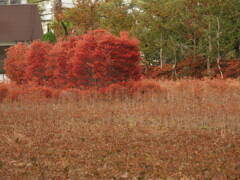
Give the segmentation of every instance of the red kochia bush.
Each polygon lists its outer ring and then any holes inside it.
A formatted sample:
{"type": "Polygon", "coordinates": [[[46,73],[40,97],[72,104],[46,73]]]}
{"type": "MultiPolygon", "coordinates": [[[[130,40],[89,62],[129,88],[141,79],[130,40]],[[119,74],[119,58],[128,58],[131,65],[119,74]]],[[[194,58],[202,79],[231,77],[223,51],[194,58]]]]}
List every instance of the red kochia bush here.
{"type": "Polygon", "coordinates": [[[46,63],[48,59],[48,53],[51,49],[52,46],[49,43],[37,41],[34,41],[31,45],[29,50],[27,54],[27,63],[25,77],[28,82],[31,82],[37,85],[45,85],[48,78],[46,75],[46,63]]]}
{"type": "Polygon", "coordinates": [[[1,83],[0,84],[0,102],[1,102],[6,98],[8,93],[8,89],[6,85],[1,83]]]}
{"type": "Polygon", "coordinates": [[[71,37],[63,41],[58,41],[55,45],[51,45],[45,42],[35,41],[29,47],[26,45],[20,44],[9,50],[8,62],[5,66],[11,80],[17,81],[18,83],[22,83],[24,79],[28,84],[40,86],[47,86],[57,88],[76,88],[107,87],[108,85],[140,79],[140,51],[138,47],[139,43],[138,40],[129,38],[127,33],[121,33],[119,37],[113,35],[105,30],[95,30],[87,33],[86,35],[71,37]],[[19,71],[15,72],[17,68],[18,62],[21,66],[19,71]]]}
{"type": "Polygon", "coordinates": [[[102,87],[107,86],[114,83],[123,82],[130,80],[136,80],[140,79],[140,68],[139,64],[140,58],[140,52],[138,46],[139,43],[138,40],[129,38],[127,33],[122,33],[120,37],[113,36],[113,35],[105,30],[94,30],[96,31],[91,31],[86,34],[82,36],[82,39],[78,41],[75,50],[74,56],[71,60],[72,68],[72,78],[76,87],[89,87],[93,86],[102,87]]]}
{"type": "Polygon", "coordinates": [[[76,44],[77,40],[79,40],[80,36],[71,36],[73,37],[69,37],[66,41],[59,41],[55,44],[51,50],[48,55],[48,60],[46,64],[46,75],[48,78],[47,84],[52,87],[59,88],[66,88],[70,86],[71,86],[71,79],[68,77],[70,73],[71,69],[71,65],[69,61],[69,60],[74,54],[74,48],[76,44]]]}
{"type": "Polygon", "coordinates": [[[25,83],[25,77],[26,59],[26,54],[29,48],[27,44],[23,43],[18,43],[18,44],[7,49],[6,58],[4,61],[4,68],[5,72],[10,79],[18,84],[22,84],[25,83]]]}

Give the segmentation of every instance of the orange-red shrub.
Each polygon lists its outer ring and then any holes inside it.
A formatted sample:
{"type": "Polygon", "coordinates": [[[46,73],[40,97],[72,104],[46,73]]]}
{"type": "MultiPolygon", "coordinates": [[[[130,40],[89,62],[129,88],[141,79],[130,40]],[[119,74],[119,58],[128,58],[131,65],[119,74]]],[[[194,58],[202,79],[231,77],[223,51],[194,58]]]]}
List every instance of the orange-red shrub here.
{"type": "Polygon", "coordinates": [[[31,45],[29,50],[27,54],[27,63],[25,77],[28,82],[31,82],[37,85],[45,85],[48,78],[46,75],[46,65],[48,58],[48,53],[50,50],[52,46],[49,43],[37,41],[34,41],[31,45]]]}
{"type": "Polygon", "coordinates": [[[0,84],[0,102],[1,102],[7,97],[8,93],[8,89],[6,85],[2,84],[0,84]]]}
{"type": "Polygon", "coordinates": [[[123,83],[114,83],[116,84],[112,84],[107,87],[101,88],[99,89],[99,93],[103,94],[104,95],[117,96],[121,96],[128,95],[129,93],[129,89],[127,85],[123,83]]]}
{"type": "MultiPolygon", "coordinates": [[[[45,86],[57,88],[73,88],[86,89],[94,87],[107,87],[108,85],[140,79],[141,74],[140,65],[140,51],[138,45],[139,44],[138,40],[129,38],[127,33],[121,33],[119,37],[113,35],[105,30],[95,30],[87,33],[86,35],[71,37],[66,40],[57,42],[55,45],[51,45],[45,42],[35,41],[31,44],[27,51],[21,51],[22,56],[26,57],[24,68],[22,66],[22,74],[23,78],[28,84],[40,86],[45,86]]],[[[18,49],[22,50],[26,47],[22,45],[14,46],[13,50],[18,49]]],[[[14,65],[21,62],[17,58],[14,65]]],[[[9,79],[14,80],[11,75],[9,79]]],[[[13,57],[16,53],[12,55],[13,57]]]]}
{"type": "Polygon", "coordinates": [[[53,47],[49,53],[48,58],[48,60],[46,64],[46,76],[48,77],[47,84],[52,87],[59,88],[65,88],[71,86],[71,80],[69,77],[71,69],[70,58],[73,56],[74,52],[74,48],[78,39],[81,37],[75,36],[71,37],[70,37],[65,41],[58,41],[53,47]]]}
{"type": "Polygon", "coordinates": [[[10,79],[18,84],[22,84],[25,83],[25,77],[26,59],[26,54],[29,48],[27,44],[23,43],[18,43],[18,44],[7,49],[6,58],[4,62],[4,69],[6,74],[10,79]]]}
{"type": "Polygon", "coordinates": [[[75,87],[93,87],[91,86],[104,87],[113,83],[124,82],[130,80],[136,80],[140,79],[140,68],[139,64],[140,58],[140,52],[138,46],[139,42],[135,39],[130,39],[127,33],[122,33],[120,37],[113,36],[112,34],[104,30],[94,30],[96,31],[91,31],[86,34],[82,36],[82,39],[78,41],[75,50],[75,56],[71,59],[72,67],[72,72],[73,80],[75,80],[75,87]]]}
{"type": "MultiPolygon", "coordinates": [[[[21,92],[18,96],[23,100],[32,101],[36,100],[38,101],[50,99],[55,99],[59,97],[59,93],[60,93],[58,89],[50,88],[51,87],[35,86],[20,86],[20,92],[21,92]]],[[[15,92],[11,90],[10,94],[14,93],[15,92]]]]}
{"type": "Polygon", "coordinates": [[[143,94],[147,93],[151,93],[155,92],[155,93],[159,92],[157,93],[161,93],[167,90],[164,89],[166,88],[161,87],[159,82],[155,81],[156,80],[152,80],[148,79],[150,80],[145,79],[145,80],[134,82],[132,82],[128,84],[129,92],[130,93],[139,93],[143,94]]]}

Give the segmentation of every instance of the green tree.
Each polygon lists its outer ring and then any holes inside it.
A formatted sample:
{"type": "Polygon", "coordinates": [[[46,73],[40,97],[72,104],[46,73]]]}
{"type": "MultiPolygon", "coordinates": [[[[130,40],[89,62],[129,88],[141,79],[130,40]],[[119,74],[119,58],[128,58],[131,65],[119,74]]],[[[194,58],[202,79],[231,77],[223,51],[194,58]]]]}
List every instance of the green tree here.
{"type": "Polygon", "coordinates": [[[131,3],[127,3],[123,0],[100,0],[96,1],[88,0],[77,0],[74,8],[66,9],[64,11],[64,21],[70,22],[71,26],[71,30],[78,34],[81,34],[93,29],[102,28],[107,29],[115,34],[119,34],[120,31],[131,31],[133,26],[134,26],[135,20],[132,14],[131,8],[133,8],[131,3]]]}
{"type": "Polygon", "coordinates": [[[73,31],[78,34],[86,33],[87,31],[95,29],[99,27],[100,17],[101,16],[99,12],[100,8],[99,9],[100,2],[97,0],[98,1],[86,0],[77,0],[74,8],[64,10],[64,21],[67,21],[71,23],[72,25],[71,31],[73,31]]]}
{"type": "MultiPolygon", "coordinates": [[[[162,67],[164,63],[172,63],[174,68],[179,61],[187,57],[191,56],[193,60],[197,60],[196,56],[201,56],[206,58],[206,68],[210,69],[212,63],[218,62],[222,59],[234,58],[239,56],[240,42],[239,34],[240,24],[239,14],[240,10],[240,0],[234,0],[225,1],[221,0],[134,0],[130,1],[120,0],[76,0],[74,8],[63,9],[62,14],[62,21],[67,27],[69,32],[73,32],[76,34],[81,34],[93,29],[102,28],[107,29],[116,35],[121,31],[129,31],[131,35],[137,37],[141,42],[141,50],[144,64],[149,65],[159,65],[162,67]]],[[[61,32],[64,36],[64,31],[61,32]]]]}
{"type": "Polygon", "coordinates": [[[113,33],[115,34],[119,34],[122,31],[127,31],[131,33],[132,32],[135,25],[134,8],[134,4],[130,2],[128,3],[124,0],[111,0],[109,1],[105,1],[101,3],[100,8],[100,14],[101,14],[99,27],[107,29],[113,33]]]}
{"type": "Polygon", "coordinates": [[[207,66],[209,69],[211,63],[217,61],[220,57],[223,58],[237,57],[239,50],[239,18],[240,2],[237,0],[224,1],[220,0],[211,0],[207,1],[203,0],[134,0],[139,9],[139,14],[137,17],[136,32],[136,36],[138,36],[142,43],[142,49],[146,61],[150,64],[155,64],[156,62],[162,64],[163,59],[168,63],[172,62],[172,61],[176,55],[178,61],[187,56],[192,56],[194,61],[199,54],[200,55],[208,59],[207,66]],[[178,52],[173,53],[174,45],[178,52]]]}
{"type": "Polygon", "coordinates": [[[183,6],[182,0],[167,1],[163,0],[142,0],[140,1],[135,1],[139,9],[139,14],[137,17],[137,21],[135,34],[141,41],[141,49],[144,54],[144,59],[146,63],[151,65],[156,64],[171,63],[175,63],[181,56],[181,51],[183,51],[182,40],[181,34],[179,31],[181,24],[181,20],[179,19],[183,6]]]}

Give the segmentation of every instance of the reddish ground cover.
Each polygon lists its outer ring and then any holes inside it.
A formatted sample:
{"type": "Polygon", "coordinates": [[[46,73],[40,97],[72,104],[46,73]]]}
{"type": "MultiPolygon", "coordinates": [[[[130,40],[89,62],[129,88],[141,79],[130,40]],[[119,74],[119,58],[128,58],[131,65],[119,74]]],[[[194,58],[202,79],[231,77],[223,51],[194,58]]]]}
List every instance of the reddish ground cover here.
{"type": "MultiPolygon", "coordinates": [[[[207,68],[206,60],[202,58],[200,58],[195,61],[194,62],[191,58],[182,61],[178,64],[176,68],[176,72],[177,78],[181,78],[185,77],[192,78],[198,78],[196,79],[207,77],[216,78],[220,77],[220,72],[218,67],[216,63],[213,63],[211,66],[210,75],[208,75],[207,68]]],[[[240,75],[240,59],[235,59],[237,60],[224,60],[220,61],[220,65],[222,73],[224,78],[238,78],[240,75]]],[[[165,64],[162,69],[160,66],[155,66],[151,67],[144,72],[145,76],[148,77],[153,78],[168,79],[172,79],[173,77],[173,70],[172,65],[167,64],[165,64]]]]}
{"type": "Polygon", "coordinates": [[[207,80],[185,80],[173,81],[145,80],[129,84],[117,84],[96,91],[73,89],[61,90],[43,87],[18,86],[11,84],[1,84],[0,89],[0,178],[5,179],[113,179],[185,179],[240,179],[240,124],[239,120],[240,114],[240,82],[236,80],[207,80]]]}

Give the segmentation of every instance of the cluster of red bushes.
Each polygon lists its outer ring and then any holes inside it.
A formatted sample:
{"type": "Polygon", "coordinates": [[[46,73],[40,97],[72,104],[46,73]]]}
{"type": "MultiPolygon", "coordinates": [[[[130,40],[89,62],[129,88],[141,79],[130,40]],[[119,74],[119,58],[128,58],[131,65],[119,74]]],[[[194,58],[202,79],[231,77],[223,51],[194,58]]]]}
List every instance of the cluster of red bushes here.
{"type": "Polygon", "coordinates": [[[156,94],[157,92],[161,93],[167,90],[157,82],[153,80],[144,80],[142,81],[132,81],[117,83],[112,84],[106,87],[97,88],[95,87],[89,88],[85,90],[77,88],[69,88],[61,89],[49,87],[39,86],[33,86],[28,84],[24,85],[19,85],[12,83],[8,84],[0,83],[0,103],[4,100],[10,101],[29,100],[40,100],[64,98],[72,98],[77,99],[83,97],[90,97],[94,96],[103,97],[117,97],[130,96],[134,95],[141,94],[141,95],[155,92],[156,94]]]}
{"type": "Polygon", "coordinates": [[[127,33],[121,33],[119,38],[104,30],[95,30],[81,36],[70,37],[66,40],[62,40],[53,45],[46,42],[35,41],[30,45],[20,43],[8,49],[4,67],[7,75],[10,79],[18,84],[33,84],[39,86],[44,86],[56,88],[70,88],[105,87],[111,84],[128,81],[129,80],[136,80],[140,79],[141,73],[139,62],[140,62],[140,52],[138,46],[138,40],[129,38],[127,33]]]}
{"type": "MultiPolygon", "coordinates": [[[[191,58],[186,59],[177,64],[176,69],[176,74],[177,78],[187,77],[196,79],[200,79],[209,76],[213,78],[216,78],[220,77],[220,72],[217,63],[212,63],[211,66],[210,72],[207,71],[207,60],[201,57],[198,57],[195,61],[191,58]]],[[[224,78],[236,78],[240,77],[240,60],[221,60],[220,63],[221,70],[224,78]]],[[[144,74],[146,77],[155,78],[168,79],[172,79],[175,74],[173,74],[173,68],[171,65],[167,64],[162,67],[157,66],[153,66],[146,70],[144,74]]]]}
{"type": "Polygon", "coordinates": [[[143,79],[138,81],[132,81],[116,83],[110,85],[106,87],[97,88],[93,87],[87,89],[71,88],[66,88],[62,89],[43,86],[33,86],[28,84],[24,85],[19,85],[12,83],[7,84],[3,83],[0,83],[0,102],[5,101],[11,102],[16,101],[21,101],[46,100],[71,99],[80,100],[83,98],[87,98],[96,97],[102,99],[122,98],[145,97],[152,97],[156,95],[164,99],[170,94],[171,94],[179,98],[181,96],[187,96],[188,98],[192,97],[194,99],[204,99],[204,98],[212,95],[215,96],[223,96],[226,92],[233,95],[238,93],[240,89],[240,85],[238,80],[232,79],[234,80],[229,79],[225,80],[218,79],[210,80],[212,79],[198,80],[197,79],[191,80],[180,80],[176,82],[172,81],[159,81],[151,79],[143,79]]]}

